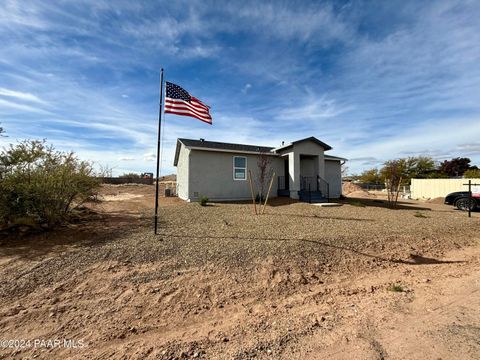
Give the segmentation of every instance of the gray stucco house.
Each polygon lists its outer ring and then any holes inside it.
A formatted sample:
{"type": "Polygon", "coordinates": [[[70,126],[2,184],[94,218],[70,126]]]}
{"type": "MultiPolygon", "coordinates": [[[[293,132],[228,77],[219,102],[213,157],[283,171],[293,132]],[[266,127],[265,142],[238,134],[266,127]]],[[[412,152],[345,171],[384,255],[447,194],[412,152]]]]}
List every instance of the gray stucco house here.
{"type": "Polygon", "coordinates": [[[251,199],[251,195],[248,175],[252,172],[252,178],[256,179],[259,172],[258,161],[260,156],[270,156],[270,167],[276,174],[272,189],[271,196],[287,196],[291,198],[314,202],[324,201],[328,198],[338,198],[341,194],[341,166],[347,159],[324,154],[332,147],[314,137],[310,137],[275,148],[253,145],[237,144],[179,138],[177,140],[174,164],[177,168],[177,193],[180,198],[187,201],[196,201],[203,195],[214,201],[243,200],[251,199]]]}

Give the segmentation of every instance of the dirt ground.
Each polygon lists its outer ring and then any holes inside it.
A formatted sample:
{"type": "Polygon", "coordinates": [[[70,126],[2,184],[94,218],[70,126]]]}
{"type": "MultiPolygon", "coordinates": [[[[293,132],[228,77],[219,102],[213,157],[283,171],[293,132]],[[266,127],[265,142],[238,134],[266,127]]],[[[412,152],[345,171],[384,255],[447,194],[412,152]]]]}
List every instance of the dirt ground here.
{"type": "Polygon", "coordinates": [[[205,207],[172,198],[160,198],[160,235],[152,234],[153,186],[104,186],[96,202],[92,202],[75,223],[49,233],[0,239],[0,358],[87,359],[376,359],[480,359],[480,212],[470,217],[444,204],[402,200],[398,210],[388,209],[379,197],[348,197],[341,207],[327,208],[275,198],[263,216],[254,216],[251,204],[211,204],[205,207]]]}

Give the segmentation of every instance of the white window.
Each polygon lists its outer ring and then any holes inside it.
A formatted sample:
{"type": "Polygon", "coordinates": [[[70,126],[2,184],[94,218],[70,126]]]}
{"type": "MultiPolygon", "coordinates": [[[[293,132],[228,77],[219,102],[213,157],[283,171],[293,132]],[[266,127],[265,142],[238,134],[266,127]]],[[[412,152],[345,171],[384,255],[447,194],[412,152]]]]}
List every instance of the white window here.
{"type": "Polygon", "coordinates": [[[242,157],[234,156],[233,159],[233,176],[234,180],[246,180],[247,178],[247,159],[246,157],[242,157]]]}

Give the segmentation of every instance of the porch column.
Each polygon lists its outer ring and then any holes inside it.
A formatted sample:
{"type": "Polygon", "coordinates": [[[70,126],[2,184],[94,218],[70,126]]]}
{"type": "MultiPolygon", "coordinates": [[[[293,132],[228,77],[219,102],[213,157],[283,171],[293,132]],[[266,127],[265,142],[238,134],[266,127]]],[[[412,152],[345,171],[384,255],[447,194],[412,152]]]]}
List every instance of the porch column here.
{"type": "Polygon", "coordinates": [[[318,174],[321,178],[325,179],[325,164],[324,153],[322,150],[322,152],[318,154],[318,174]]]}
{"type": "Polygon", "coordinates": [[[295,199],[299,199],[298,192],[300,189],[300,155],[293,152],[288,153],[289,161],[289,182],[290,198],[295,199]]]}

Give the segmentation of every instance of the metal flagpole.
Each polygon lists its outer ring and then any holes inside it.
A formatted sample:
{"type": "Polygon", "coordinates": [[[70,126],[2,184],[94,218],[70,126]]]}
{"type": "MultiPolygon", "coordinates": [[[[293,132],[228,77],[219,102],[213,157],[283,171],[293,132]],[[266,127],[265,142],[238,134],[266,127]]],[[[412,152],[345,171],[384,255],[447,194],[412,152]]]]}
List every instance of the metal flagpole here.
{"type": "Polygon", "coordinates": [[[159,180],[160,154],[161,136],[162,109],[163,107],[163,79],[164,71],[161,67],[160,80],[160,87],[159,122],[158,132],[157,151],[157,156],[156,179],[155,203],[154,235],[158,234],[157,233],[158,221],[158,202],[159,180]]]}

